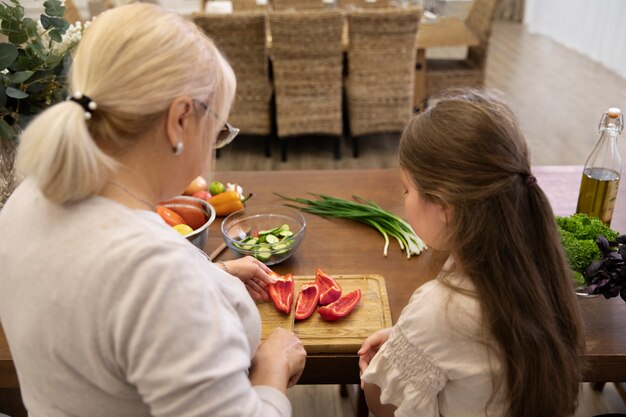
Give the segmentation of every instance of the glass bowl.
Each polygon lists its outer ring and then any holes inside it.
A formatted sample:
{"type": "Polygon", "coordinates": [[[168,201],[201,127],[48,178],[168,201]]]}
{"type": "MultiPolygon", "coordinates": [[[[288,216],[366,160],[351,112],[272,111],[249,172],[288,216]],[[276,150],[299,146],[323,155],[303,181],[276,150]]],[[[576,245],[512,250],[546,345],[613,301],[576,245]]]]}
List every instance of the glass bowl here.
{"type": "Polygon", "coordinates": [[[225,243],[232,251],[241,256],[251,255],[267,265],[272,265],[282,262],[291,256],[297,249],[304,237],[306,228],[306,222],[303,216],[297,210],[277,205],[262,205],[247,207],[226,217],[222,223],[221,230],[225,243]]]}
{"type": "Polygon", "coordinates": [[[205,215],[206,222],[192,231],[192,232],[183,236],[195,246],[202,250],[208,238],[210,226],[215,219],[216,215],[215,209],[207,202],[199,198],[188,196],[179,196],[160,204],[178,213],[178,209],[182,208],[183,209],[191,207],[202,209],[205,215]]]}

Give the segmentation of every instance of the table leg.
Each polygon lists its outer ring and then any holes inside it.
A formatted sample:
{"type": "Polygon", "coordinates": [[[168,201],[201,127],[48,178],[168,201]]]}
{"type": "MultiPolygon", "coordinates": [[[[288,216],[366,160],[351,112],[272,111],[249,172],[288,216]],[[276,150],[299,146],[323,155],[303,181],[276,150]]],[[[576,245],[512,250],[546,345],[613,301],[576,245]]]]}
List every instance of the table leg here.
{"type": "Polygon", "coordinates": [[[423,111],[424,104],[426,99],[426,67],[427,63],[426,58],[426,49],[418,49],[417,52],[416,60],[414,94],[414,110],[419,112],[423,111]]]}
{"type": "Polygon", "coordinates": [[[22,402],[21,396],[19,388],[0,388],[0,412],[8,415],[12,417],[27,417],[27,413],[22,402]]]}

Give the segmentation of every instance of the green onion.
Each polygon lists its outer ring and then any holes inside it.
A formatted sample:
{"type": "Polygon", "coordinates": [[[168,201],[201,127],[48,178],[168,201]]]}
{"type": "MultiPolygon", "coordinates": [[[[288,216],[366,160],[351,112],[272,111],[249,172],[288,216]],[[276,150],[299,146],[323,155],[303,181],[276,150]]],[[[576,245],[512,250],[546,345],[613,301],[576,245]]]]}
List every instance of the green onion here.
{"type": "Polygon", "coordinates": [[[390,240],[389,235],[398,241],[401,250],[405,251],[408,259],[413,255],[417,255],[427,248],[425,244],[415,233],[409,224],[397,216],[383,209],[376,202],[353,195],[356,202],[333,197],[327,195],[310,193],[319,199],[313,200],[301,198],[294,198],[275,193],[280,197],[286,200],[302,204],[303,206],[289,204],[285,205],[310,213],[326,217],[334,217],[348,219],[366,224],[378,230],[383,236],[385,240],[383,255],[387,257],[390,240]]]}

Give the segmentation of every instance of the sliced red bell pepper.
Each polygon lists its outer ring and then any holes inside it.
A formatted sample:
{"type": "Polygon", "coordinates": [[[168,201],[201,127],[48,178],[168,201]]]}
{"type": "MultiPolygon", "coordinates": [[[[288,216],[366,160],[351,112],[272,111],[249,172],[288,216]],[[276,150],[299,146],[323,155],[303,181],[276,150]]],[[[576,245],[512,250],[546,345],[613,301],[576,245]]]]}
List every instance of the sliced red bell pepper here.
{"type": "Polygon", "coordinates": [[[271,275],[278,280],[274,283],[268,285],[268,292],[275,306],[278,310],[288,314],[290,313],[294,295],[294,283],[292,274],[287,274],[282,276],[272,272],[271,275]]]}
{"type": "Polygon", "coordinates": [[[296,301],[295,315],[295,319],[299,320],[303,320],[309,317],[315,310],[319,301],[319,288],[315,282],[310,282],[302,285],[296,301]]]}
{"type": "Polygon", "coordinates": [[[318,308],[318,312],[322,318],[328,321],[334,321],[346,316],[359,304],[361,297],[361,290],[357,289],[340,298],[336,301],[326,306],[318,308]]]}
{"type": "Polygon", "coordinates": [[[315,280],[319,288],[320,294],[319,304],[326,305],[331,303],[337,300],[341,295],[342,289],[338,282],[334,279],[328,275],[323,272],[320,268],[317,268],[315,280]]]}

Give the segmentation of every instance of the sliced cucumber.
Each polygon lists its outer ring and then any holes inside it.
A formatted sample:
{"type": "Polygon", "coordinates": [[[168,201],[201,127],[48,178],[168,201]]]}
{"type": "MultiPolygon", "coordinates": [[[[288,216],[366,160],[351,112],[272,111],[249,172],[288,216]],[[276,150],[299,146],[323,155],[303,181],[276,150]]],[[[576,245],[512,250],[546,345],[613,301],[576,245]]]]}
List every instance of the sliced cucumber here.
{"type": "Polygon", "coordinates": [[[290,231],[290,226],[288,224],[284,224],[282,225],[278,228],[279,230],[278,229],[279,233],[281,231],[290,231]]]}
{"type": "Polygon", "coordinates": [[[271,253],[270,249],[267,247],[260,247],[257,251],[254,256],[261,261],[265,261],[269,260],[272,254],[271,253]]]}
{"type": "Polygon", "coordinates": [[[284,243],[280,243],[272,246],[272,250],[277,251],[275,252],[277,255],[281,255],[287,252],[288,250],[289,245],[288,245],[284,243]]]}
{"type": "Polygon", "coordinates": [[[289,237],[293,236],[293,232],[292,232],[289,230],[283,230],[279,232],[278,235],[282,237],[289,237]]]}
{"type": "Polygon", "coordinates": [[[265,238],[266,242],[270,244],[275,244],[279,242],[279,238],[272,234],[268,234],[270,235],[266,235],[265,238]]]}

